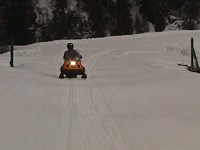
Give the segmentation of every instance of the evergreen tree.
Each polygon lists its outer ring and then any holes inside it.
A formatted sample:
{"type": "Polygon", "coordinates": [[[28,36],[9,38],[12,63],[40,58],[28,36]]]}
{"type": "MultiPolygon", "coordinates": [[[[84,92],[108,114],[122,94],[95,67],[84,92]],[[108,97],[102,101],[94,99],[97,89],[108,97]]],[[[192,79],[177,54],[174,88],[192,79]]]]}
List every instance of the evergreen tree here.
{"type": "Polygon", "coordinates": [[[132,16],[130,12],[131,6],[132,8],[131,4],[129,0],[117,0],[115,6],[116,4],[115,9],[116,26],[116,27],[112,34],[113,35],[118,35],[131,34],[133,33],[132,16]]]}
{"type": "Polygon", "coordinates": [[[68,22],[67,27],[68,31],[67,29],[67,38],[72,38],[74,39],[81,38],[80,28],[81,20],[80,16],[79,15],[76,11],[72,10],[69,10],[66,17],[68,22]]]}
{"type": "Polygon", "coordinates": [[[141,13],[145,16],[146,16],[149,21],[153,23],[155,27],[155,31],[163,31],[165,29],[166,21],[165,23],[165,18],[167,15],[166,4],[167,6],[167,0],[140,0],[139,3],[141,6],[141,13]]]}
{"type": "Polygon", "coordinates": [[[185,1],[186,0],[168,0],[167,3],[167,10],[170,11],[176,10],[182,7],[185,1]]]}
{"type": "Polygon", "coordinates": [[[91,24],[92,37],[102,37],[106,36],[106,25],[103,14],[103,7],[102,7],[106,0],[97,0],[93,1],[89,0],[83,0],[81,1],[85,4],[84,7],[84,11],[88,12],[89,16],[89,21],[91,24]]]}
{"type": "Polygon", "coordinates": [[[184,17],[184,19],[183,28],[186,29],[193,30],[198,28],[196,27],[198,18],[200,16],[199,11],[200,13],[200,1],[198,0],[187,0],[189,1],[185,2],[185,4],[183,8],[184,12],[182,12],[186,15],[183,15],[187,17],[184,17]]]}
{"type": "Polygon", "coordinates": [[[36,15],[34,12],[34,11],[31,0],[7,0],[6,3],[6,9],[8,22],[7,25],[7,30],[10,36],[12,35],[14,36],[15,44],[27,44],[34,43],[35,41],[35,23],[36,15]]]}
{"type": "Polygon", "coordinates": [[[112,34],[114,31],[116,27],[117,21],[116,15],[115,2],[112,0],[108,0],[104,1],[104,2],[102,6],[103,14],[103,19],[105,23],[105,27],[106,33],[108,36],[112,34]]]}
{"type": "Polygon", "coordinates": [[[77,3],[76,8],[76,14],[77,18],[76,16],[77,20],[79,17],[79,21],[76,21],[76,29],[74,30],[77,30],[76,37],[79,38],[88,38],[92,37],[91,20],[89,20],[89,15],[87,11],[86,13],[86,8],[87,8],[84,0],[76,0],[77,3]]]}
{"type": "Polygon", "coordinates": [[[36,24],[37,22],[37,30],[36,34],[37,38],[37,41],[49,41],[53,40],[52,33],[53,28],[52,23],[52,21],[48,13],[48,12],[47,8],[37,8],[37,12],[38,16],[37,16],[38,18],[36,24]]]}
{"type": "Polygon", "coordinates": [[[3,45],[7,44],[8,40],[7,38],[7,34],[6,27],[7,21],[5,15],[6,17],[5,6],[5,1],[0,0],[0,45],[3,45]]]}
{"type": "Polygon", "coordinates": [[[67,36],[68,28],[68,24],[67,15],[66,15],[68,11],[68,2],[65,0],[55,0],[55,9],[53,11],[53,17],[52,24],[53,28],[52,31],[52,35],[53,39],[59,39],[66,38],[67,36]]]}
{"type": "MultiPolygon", "coordinates": [[[[81,18],[79,10],[71,10],[69,5],[68,1],[64,0],[57,0],[55,4],[55,9],[53,12],[54,17],[52,23],[53,28],[54,32],[53,35],[54,39],[59,39],[63,38],[72,39],[79,39],[86,36],[86,33],[88,29],[86,23],[86,21],[81,18]]],[[[80,6],[81,1],[77,0],[76,6],[73,7],[82,7],[80,6]]]]}
{"type": "Polygon", "coordinates": [[[141,33],[148,32],[149,30],[149,26],[147,21],[145,17],[141,16],[136,16],[134,24],[134,31],[136,34],[141,33]]]}

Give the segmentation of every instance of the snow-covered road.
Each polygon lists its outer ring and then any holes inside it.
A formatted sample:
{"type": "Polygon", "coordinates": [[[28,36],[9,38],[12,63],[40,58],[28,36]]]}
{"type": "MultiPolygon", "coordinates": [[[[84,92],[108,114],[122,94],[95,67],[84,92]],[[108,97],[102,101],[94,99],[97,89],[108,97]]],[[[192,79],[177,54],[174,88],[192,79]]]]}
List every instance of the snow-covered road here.
{"type": "Polygon", "coordinates": [[[71,41],[83,56],[83,64],[85,65],[88,78],[87,80],[79,79],[58,79],[59,69],[63,62],[62,58],[68,41],[63,40],[33,44],[33,45],[15,47],[15,68],[9,68],[9,53],[0,55],[0,149],[5,150],[170,150],[198,150],[200,147],[200,94],[199,90],[200,86],[200,75],[186,70],[184,66],[176,65],[180,63],[189,65],[190,61],[190,38],[195,37],[195,48],[200,50],[200,39],[198,39],[200,31],[180,31],[176,32],[150,33],[136,35],[85,40],[75,40],[71,41]]]}

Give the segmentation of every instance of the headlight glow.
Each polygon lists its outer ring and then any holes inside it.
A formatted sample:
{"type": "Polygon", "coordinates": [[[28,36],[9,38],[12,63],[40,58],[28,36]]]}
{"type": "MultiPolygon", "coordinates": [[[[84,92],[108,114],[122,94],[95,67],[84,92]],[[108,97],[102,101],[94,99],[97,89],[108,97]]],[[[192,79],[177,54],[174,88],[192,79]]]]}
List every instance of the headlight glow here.
{"type": "Polygon", "coordinates": [[[75,61],[71,61],[70,65],[71,64],[73,66],[77,65],[76,64],[76,62],[75,61]]]}

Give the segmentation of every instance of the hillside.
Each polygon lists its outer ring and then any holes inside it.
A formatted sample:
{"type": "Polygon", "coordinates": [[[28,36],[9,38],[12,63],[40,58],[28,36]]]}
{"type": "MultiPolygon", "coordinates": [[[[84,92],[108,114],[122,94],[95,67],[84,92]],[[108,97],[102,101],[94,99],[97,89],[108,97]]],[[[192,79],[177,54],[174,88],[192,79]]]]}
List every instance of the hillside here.
{"type": "Polygon", "coordinates": [[[190,38],[194,37],[196,50],[200,50],[199,41],[199,31],[179,31],[174,32],[150,33],[134,35],[91,39],[89,40],[69,40],[75,44],[75,48],[80,50],[86,70],[88,76],[88,80],[74,79],[58,79],[59,69],[63,62],[62,57],[68,41],[64,40],[60,40],[15,47],[15,68],[9,68],[9,53],[1,54],[0,57],[0,127],[0,141],[1,149],[6,150],[76,150],[132,150],[136,149],[145,150],[149,149],[156,150],[170,149],[171,150],[196,150],[200,146],[199,142],[200,134],[200,103],[199,99],[200,95],[199,90],[200,85],[199,74],[187,71],[184,66],[176,65],[180,63],[188,66],[190,62],[189,48],[190,50],[190,38]]]}

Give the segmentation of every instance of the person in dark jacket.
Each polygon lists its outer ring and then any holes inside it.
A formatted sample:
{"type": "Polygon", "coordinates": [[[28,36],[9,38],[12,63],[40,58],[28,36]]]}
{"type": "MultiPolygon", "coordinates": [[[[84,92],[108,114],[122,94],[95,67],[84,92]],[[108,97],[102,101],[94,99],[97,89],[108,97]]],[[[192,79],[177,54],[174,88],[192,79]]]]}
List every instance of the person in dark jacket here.
{"type": "Polygon", "coordinates": [[[64,54],[63,58],[65,61],[71,59],[75,58],[80,59],[83,57],[75,50],[74,51],[74,47],[73,43],[68,43],[67,46],[68,49],[64,54]]]}

